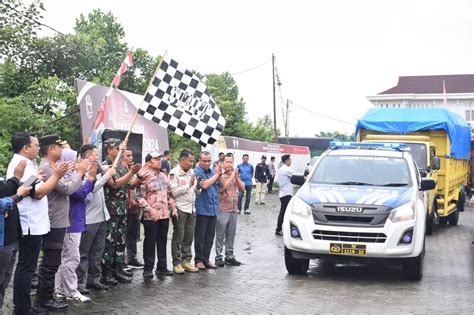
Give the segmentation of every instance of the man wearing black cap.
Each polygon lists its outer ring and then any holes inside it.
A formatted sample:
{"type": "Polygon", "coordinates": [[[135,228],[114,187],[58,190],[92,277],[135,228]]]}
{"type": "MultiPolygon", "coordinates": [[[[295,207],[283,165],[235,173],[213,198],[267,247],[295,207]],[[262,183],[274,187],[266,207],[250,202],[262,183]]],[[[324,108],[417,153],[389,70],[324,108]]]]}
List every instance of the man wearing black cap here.
{"type": "Polygon", "coordinates": [[[270,177],[269,169],[267,164],[266,163],[266,156],[262,155],[261,159],[261,163],[258,163],[255,169],[256,191],[256,196],[255,203],[258,204],[265,204],[264,202],[267,190],[267,181],[270,177]]]}
{"type": "MultiPolygon", "coordinates": [[[[107,234],[104,252],[103,253],[103,281],[107,284],[115,284],[114,278],[122,283],[129,283],[133,274],[124,270],[125,262],[125,247],[127,220],[126,211],[128,200],[128,196],[127,192],[130,186],[129,182],[133,175],[137,173],[141,168],[141,164],[136,164],[129,169],[125,168],[120,161],[116,166],[116,174],[113,178],[108,180],[104,188],[106,205],[111,218],[107,221],[107,234]]],[[[105,164],[112,165],[120,150],[124,151],[127,148],[125,143],[121,143],[120,139],[112,138],[104,141],[107,156],[105,164]]]]}
{"type": "Polygon", "coordinates": [[[145,159],[146,164],[137,176],[142,180],[140,188],[141,192],[141,197],[136,198],[143,210],[143,217],[142,221],[145,232],[145,237],[143,243],[143,255],[145,264],[143,274],[144,278],[152,278],[155,265],[155,254],[158,259],[155,272],[157,275],[168,276],[172,276],[173,272],[167,268],[167,238],[169,226],[169,220],[170,216],[177,217],[177,211],[169,180],[166,174],[161,171],[161,162],[162,154],[157,152],[148,153],[145,159]]]}
{"type": "MultiPolygon", "coordinates": [[[[67,309],[67,304],[57,301],[53,298],[55,279],[55,275],[61,263],[61,257],[62,247],[66,229],[70,225],[69,214],[69,196],[82,186],[82,178],[91,165],[88,160],[84,160],[76,166],[76,171],[66,178],[61,178],[52,191],[48,193],[48,209],[51,231],[43,237],[42,249],[44,254],[38,270],[38,286],[36,294],[35,309],[39,311],[44,311],[44,309],[56,311],[67,309]]],[[[53,166],[60,160],[62,151],[62,141],[58,135],[53,134],[39,138],[41,161],[40,168],[45,174],[45,180],[54,175],[53,166]]],[[[70,164],[69,171],[73,170],[75,164],[70,164]]]]}
{"type": "Polygon", "coordinates": [[[281,157],[282,165],[277,172],[277,180],[279,183],[280,190],[279,191],[279,196],[281,204],[280,212],[278,218],[277,223],[277,227],[275,233],[277,235],[282,236],[282,226],[285,213],[287,206],[293,195],[293,186],[290,180],[292,175],[294,174],[292,169],[290,168],[292,161],[289,155],[284,155],[281,157]]]}
{"type": "MultiPolygon", "coordinates": [[[[50,223],[48,213],[48,200],[46,195],[54,189],[60,178],[64,175],[68,168],[65,163],[57,163],[53,168],[55,173],[46,180],[35,183],[29,197],[24,198],[22,202],[18,204],[22,235],[18,242],[19,248],[18,261],[14,278],[14,289],[13,298],[15,306],[14,313],[19,314],[28,314],[32,313],[30,294],[32,277],[36,269],[41,246],[42,236],[46,234],[50,231],[50,223]]],[[[39,144],[38,139],[34,134],[26,132],[17,132],[11,138],[12,149],[14,154],[7,171],[7,178],[14,176],[16,167],[21,163],[26,163],[21,181],[25,181],[32,176],[36,176],[43,179],[38,170],[37,166],[34,161],[37,157],[39,150],[39,144]]]]}

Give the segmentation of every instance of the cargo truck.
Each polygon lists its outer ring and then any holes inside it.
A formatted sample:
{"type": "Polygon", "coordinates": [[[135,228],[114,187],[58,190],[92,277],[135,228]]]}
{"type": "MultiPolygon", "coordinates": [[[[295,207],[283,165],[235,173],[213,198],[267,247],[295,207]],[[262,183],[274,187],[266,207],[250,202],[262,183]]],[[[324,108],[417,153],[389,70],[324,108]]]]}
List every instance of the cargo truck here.
{"type": "Polygon", "coordinates": [[[459,213],[464,211],[465,196],[469,177],[470,143],[470,128],[460,116],[445,109],[435,108],[376,108],[368,111],[357,123],[356,132],[357,142],[388,142],[405,143],[409,148],[423,176],[434,179],[436,183],[436,188],[426,194],[427,203],[426,234],[432,235],[436,221],[441,225],[458,225],[459,213]]]}

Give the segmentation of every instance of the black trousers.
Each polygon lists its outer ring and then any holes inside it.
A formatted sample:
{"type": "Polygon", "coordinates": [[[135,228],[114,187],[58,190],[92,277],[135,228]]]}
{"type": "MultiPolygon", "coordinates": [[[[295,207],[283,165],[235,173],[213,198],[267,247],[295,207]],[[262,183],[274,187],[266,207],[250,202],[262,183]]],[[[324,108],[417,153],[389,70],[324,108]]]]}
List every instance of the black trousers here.
{"type": "Polygon", "coordinates": [[[157,221],[147,220],[143,220],[144,232],[145,235],[143,245],[143,254],[145,267],[143,268],[146,270],[153,270],[155,263],[155,247],[156,249],[156,255],[158,259],[157,266],[157,271],[163,271],[167,269],[167,255],[166,251],[167,243],[167,237],[169,225],[169,219],[162,219],[157,221]]]}
{"type": "Polygon", "coordinates": [[[43,237],[43,256],[39,266],[38,279],[38,286],[36,296],[37,301],[46,301],[52,298],[55,288],[55,275],[61,263],[61,255],[63,242],[66,228],[51,228],[50,232],[43,237]]]}
{"type": "Polygon", "coordinates": [[[276,231],[281,231],[284,217],[286,210],[288,204],[292,197],[291,195],[287,195],[280,198],[281,206],[280,211],[277,222],[277,226],[276,231]]]}
{"type": "Polygon", "coordinates": [[[238,208],[241,212],[242,208],[242,203],[244,192],[245,194],[245,199],[244,210],[248,210],[249,208],[250,201],[251,197],[252,185],[245,185],[245,191],[243,192],[244,191],[239,192],[238,201],[238,208]]]}
{"type": "Polygon", "coordinates": [[[3,306],[5,291],[8,286],[10,282],[14,266],[16,261],[16,257],[18,249],[18,243],[19,242],[15,241],[1,248],[0,249],[0,313],[3,306]]]}
{"type": "Polygon", "coordinates": [[[208,216],[196,214],[195,241],[195,262],[198,263],[200,262],[205,263],[209,262],[210,253],[212,248],[216,229],[217,216],[208,216]]]}
{"type": "Polygon", "coordinates": [[[139,212],[134,214],[127,214],[127,226],[126,245],[127,263],[131,261],[136,259],[137,251],[137,242],[139,235],[139,229],[140,225],[139,218],[139,212]]]}
{"type": "Polygon", "coordinates": [[[275,176],[274,175],[269,177],[268,188],[268,193],[272,193],[273,185],[275,176]]]}
{"type": "Polygon", "coordinates": [[[19,248],[18,261],[14,277],[14,292],[13,296],[15,308],[15,314],[24,314],[31,311],[31,301],[30,297],[31,291],[31,279],[36,269],[40,252],[42,239],[42,235],[25,235],[19,241],[19,248]]]}

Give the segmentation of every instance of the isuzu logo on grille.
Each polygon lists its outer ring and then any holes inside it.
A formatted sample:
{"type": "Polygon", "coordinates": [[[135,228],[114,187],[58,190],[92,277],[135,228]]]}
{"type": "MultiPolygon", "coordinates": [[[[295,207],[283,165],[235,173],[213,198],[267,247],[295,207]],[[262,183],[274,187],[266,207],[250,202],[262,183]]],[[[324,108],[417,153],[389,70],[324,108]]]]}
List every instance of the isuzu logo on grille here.
{"type": "Polygon", "coordinates": [[[351,207],[343,206],[339,206],[336,208],[336,212],[353,213],[362,213],[364,209],[361,207],[351,207]]]}

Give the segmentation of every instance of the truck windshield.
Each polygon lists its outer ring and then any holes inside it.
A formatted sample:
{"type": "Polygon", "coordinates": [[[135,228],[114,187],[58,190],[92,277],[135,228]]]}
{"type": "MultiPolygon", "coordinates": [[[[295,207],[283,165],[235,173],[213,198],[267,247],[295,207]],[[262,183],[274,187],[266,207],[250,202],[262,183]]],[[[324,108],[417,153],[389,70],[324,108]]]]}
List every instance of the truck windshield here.
{"type": "Polygon", "coordinates": [[[311,183],[320,184],[355,185],[382,186],[390,187],[405,186],[411,185],[411,179],[409,169],[407,163],[404,159],[400,158],[377,156],[325,156],[320,162],[310,180],[311,183]]]}
{"type": "Polygon", "coordinates": [[[406,144],[409,148],[411,153],[419,168],[424,169],[428,168],[427,167],[427,148],[425,144],[421,143],[406,143],[406,144]]]}

